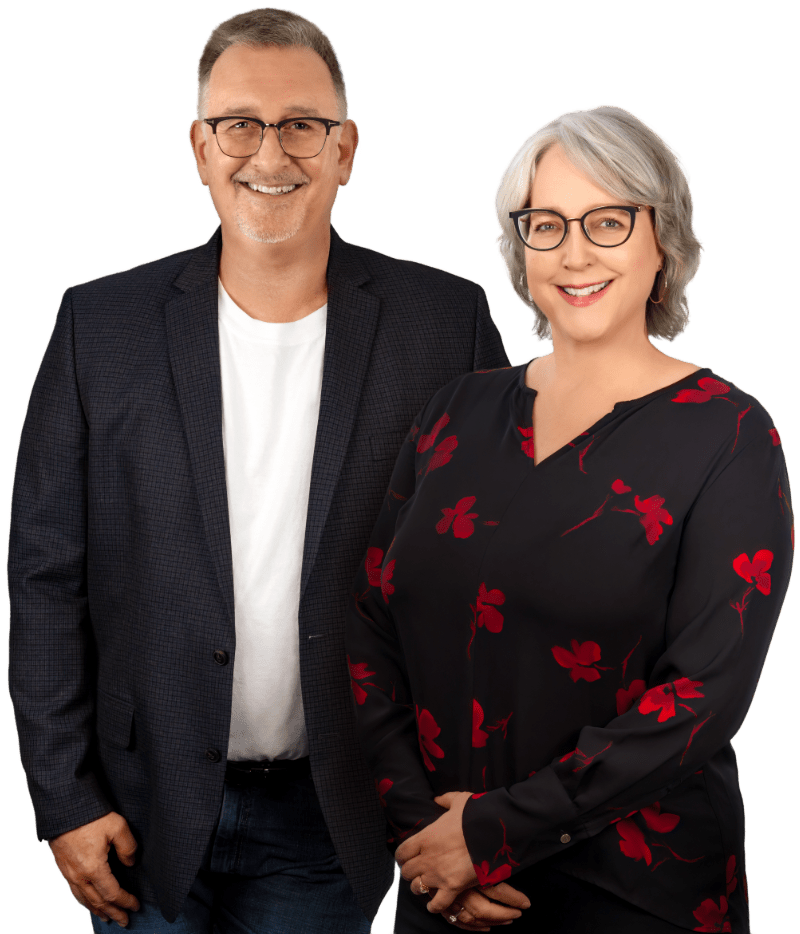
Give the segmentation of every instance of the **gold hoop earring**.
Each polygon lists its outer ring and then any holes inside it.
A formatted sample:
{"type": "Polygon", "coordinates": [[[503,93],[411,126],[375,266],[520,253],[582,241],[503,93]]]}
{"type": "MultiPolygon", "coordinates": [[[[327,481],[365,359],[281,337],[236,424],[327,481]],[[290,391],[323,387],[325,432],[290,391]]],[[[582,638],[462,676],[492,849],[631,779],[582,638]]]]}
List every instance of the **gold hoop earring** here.
{"type": "MultiPolygon", "coordinates": [[[[660,297],[656,300],[652,298],[652,290],[651,288],[650,301],[654,304],[658,304],[662,303],[665,297],[667,292],[666,277],[663,272],[663,270],[659,270],[659,274],[661,275],[663,288],[659,287],[660,297]]],[[[657,276],[658,279],[658,273],[657,276]]]]}

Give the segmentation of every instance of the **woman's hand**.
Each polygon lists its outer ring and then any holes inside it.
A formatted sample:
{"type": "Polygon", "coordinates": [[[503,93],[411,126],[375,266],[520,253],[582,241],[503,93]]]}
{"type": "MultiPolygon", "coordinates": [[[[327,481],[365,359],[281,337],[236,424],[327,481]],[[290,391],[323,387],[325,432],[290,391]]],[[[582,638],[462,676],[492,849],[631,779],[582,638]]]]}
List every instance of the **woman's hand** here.
{"type": "Polygon", "coordinates": [[[531,903],[525,895],[505,882],[494,886],[487,886],[471,889],[460,893],[455,902],[440,913],[448,922],[463,930],[472,931],[490,931],[492,926],[505,925],[520,917],[523,909],[529,908],[531,903]]]}
{"type": "Polygon", "coordinates": [[[406,841],[397,849],[395,856],[404,879],[411,881],[419,877],[424,887],[437,890],[427,905],[428,911],[438,914],[451,905],[459,893],[474,886],[478,881],[464,838],[461,824],[463,807],[471,796],[471,792],[451,792],[434,799],[437,804],[447,809],[438,819],[406,841]]]}

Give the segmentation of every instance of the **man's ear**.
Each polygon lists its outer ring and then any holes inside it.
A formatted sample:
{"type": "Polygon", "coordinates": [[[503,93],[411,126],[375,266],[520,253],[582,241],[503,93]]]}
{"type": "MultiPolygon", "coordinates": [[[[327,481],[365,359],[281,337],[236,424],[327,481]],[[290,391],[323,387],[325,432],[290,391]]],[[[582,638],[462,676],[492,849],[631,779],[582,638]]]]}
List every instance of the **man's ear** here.
{"type": "Polygon", "coordinates": [[[358,132],[356,124],[351,120],[347,120],[341,127],[338,144],[339,184],[343,186],[348,183],[352,170],[355,152],[358,144],[358,132]]]}
{"type": "Polygon", "coordinates": [[[190,140],[195,158],[198,172],[203,185],[208,185],[207,157],[207,150],[208,142],[206,137],[205,128],[206,125],[199,120],[192,121],[190,129],[190,140]]]}

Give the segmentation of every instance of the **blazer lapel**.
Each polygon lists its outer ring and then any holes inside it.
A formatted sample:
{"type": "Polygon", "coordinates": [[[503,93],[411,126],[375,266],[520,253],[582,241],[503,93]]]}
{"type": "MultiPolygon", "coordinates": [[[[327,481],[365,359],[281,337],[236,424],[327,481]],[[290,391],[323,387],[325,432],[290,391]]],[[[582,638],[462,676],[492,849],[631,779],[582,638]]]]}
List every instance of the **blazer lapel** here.
{"type": "Polygon", "coordinates": [[[315,441],[301,579],[301,598],[315,562],[320,541],[349,442],[358,408],[362,385],[368,366],[380,308],[380,300],[360,287],[371,278],[352,248],[331,229],[331,244],[327,274],[328,286],[328,308],[320,410],[315,441]]]}
{"type": "Polygon", "coordinates": [[[165,307],[169,355],[190,454],[190,459],[206,535],[230,622],[234,623],[233,577],[222,430],[222,410],[218,322],[218,276],[221,233],[219,228],[206,245],[198,250],[173,284],[184,293],[169,301],[165,307]]]}

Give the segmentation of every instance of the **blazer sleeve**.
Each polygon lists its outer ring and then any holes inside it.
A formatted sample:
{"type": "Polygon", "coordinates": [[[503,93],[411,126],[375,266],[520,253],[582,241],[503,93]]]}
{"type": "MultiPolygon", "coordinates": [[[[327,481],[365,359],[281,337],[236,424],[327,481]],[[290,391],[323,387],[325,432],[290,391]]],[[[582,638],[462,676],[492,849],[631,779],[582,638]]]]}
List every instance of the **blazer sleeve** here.
{"type": "Polygon", "coordinates": [[[499,332],[491,317],[484,289],[478,287],[475,332],[475,344],[473,366],[473,370],[493,369],[510,366],[505,352],[499,332]]]}
{"type": "Polygon", "coordinates": [[[395,534],[403,520],[403,510],[414,496],[416,440],[423,413],[417,417],[400,451],[380,513],[350,595],[346,627],[347,662],[349,667],[358,734],[390,827],[388,843],[393,850],[405,837],[429,824],[445,811],[433,802],[434,793],[428,780],[418,740],[416,715],[409,687],[403,651],[388,605],[388,598],[394,590],[392,579],[394,567],[391,551],[395,534]]]}
{"type": "Polygon", "coordinates": [[[750,706],[788,583],[792,561],[793,527],[789,485],[782,449],[767,413],[755,402],[750,416],[742,422],[741,434],[708,478],[685,520],[677,563],[675,581],[667,612],[664,652],[657,660],[648,683],[633,681],[624,697],[617,695],[618,716],[602,728],[587,726],[577,735],[575,750],[549,763],[522,782],[469,798],[462,816],[465,839],[475,866],[493,865],[501,841],[510,855],[503,878],[602,831],[611,823],[653,804],[679,785],[733,738],[750,706]]]}
{"type": "Polygon", "coordinates": [[[80,398],[75,361],[71,290],[63,298],[53,333],[34,386],[21,438],[13,496],[8,568],[11,612],[9,681],[18,730],[21,754],[33,803],[39,839],[52,838],[112,811],[93,770],[94,704],[96,656],[88,609],[86,570],[88,424],[80,398]]]}

